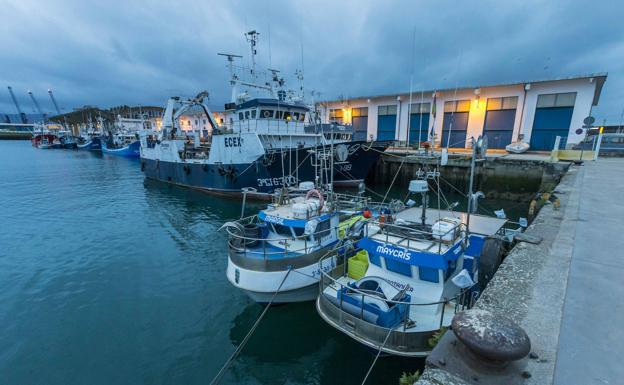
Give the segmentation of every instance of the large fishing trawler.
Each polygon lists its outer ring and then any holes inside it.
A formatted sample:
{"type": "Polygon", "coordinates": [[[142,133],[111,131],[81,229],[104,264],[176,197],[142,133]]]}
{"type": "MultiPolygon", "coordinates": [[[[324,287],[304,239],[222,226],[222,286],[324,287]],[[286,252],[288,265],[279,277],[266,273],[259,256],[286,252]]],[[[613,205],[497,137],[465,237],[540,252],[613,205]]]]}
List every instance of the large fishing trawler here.
{"type": "MultiPolygon", "coordinates": [[[[196,98],[183,100],[177,96],[169,100],[163,117],[162,128],[158,134],[144,135],[141,141],[141,167],[147,177],[171,183],[222,194],[240,194],[243,188],[252,189],[248,196],[267,196],[284,187],[298,186],[301,181],[313,181],[317,175],[316,168],[322,158],[329,157],[333,158],[334,183],[340,185],[350,184],[355,185],[362,182],[388,144],[380,143],[355,141],[344,127],[323,124],[311,108],[303,102],[303,98],[284,89],[284,81],[277,70],[269,70],[270,81],[258,85],[258,75],[253,67],[249,72],[252,80],[244,81],[235,72],[233,62],[237,55],[225,54],[229,62],[232,90],[232,102],[225,105],[227,117],[222,126],[218,124],[206,103],[208,92],[201,92],[196,98]],[[178,119],[185,112],[193,108],[203,109],[211,134],[208,141],[201,141],[198,132],[184,132],[180,129],[178,119]],[[243,92],[239,92],[242,86],[247,89],[243,92]]],[[[257,34],[253,31],[248,33],[254,59],[257,34]]]]}

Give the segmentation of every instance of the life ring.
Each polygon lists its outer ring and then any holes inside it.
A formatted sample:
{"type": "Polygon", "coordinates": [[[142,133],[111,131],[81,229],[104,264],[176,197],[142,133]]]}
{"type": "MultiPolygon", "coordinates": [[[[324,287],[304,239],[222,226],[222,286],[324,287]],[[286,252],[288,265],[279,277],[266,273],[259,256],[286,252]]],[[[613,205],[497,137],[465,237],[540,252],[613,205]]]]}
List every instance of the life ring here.
{"type": "Polygon", "coordinates": [[[323,208],[324,204],[324,198],[321,192],[316,189],[311,189],[313,190],[309,190],[306,195],[306,200],[310,198],[311,198],[312,195],[316,195],[319,200],[319,210],[321,210],[323,208]]]}
{"type": "Polygon", "coordinates": [[[272,113],[268,110],[265,110],[263,113],[264,118],[269,118],[271,114],[272,113]]]}

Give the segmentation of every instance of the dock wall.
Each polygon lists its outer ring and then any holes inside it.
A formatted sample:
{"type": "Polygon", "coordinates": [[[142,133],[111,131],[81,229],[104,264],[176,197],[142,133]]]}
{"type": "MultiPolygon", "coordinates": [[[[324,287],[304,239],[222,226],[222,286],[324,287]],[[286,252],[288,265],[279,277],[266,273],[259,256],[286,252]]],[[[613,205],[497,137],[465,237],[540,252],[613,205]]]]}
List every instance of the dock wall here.
{"type": "MultiPolygon", "coordinates": [[[[536,158],[526,157],[522,158],[492,157],[477,166],[474,191],[481,191],[490,199],[500,199],[527,202],[533,199],[537,192],[551,191],[557,184],[571,163],[561,162],[549,162],[546,157],[536,158]]],[[[376,185],[390,185],[395,175],[399,173],[395,185],[407,186],[410,180],[415,179],[416,173],[425,163],[432,168],[436,166],[435,161],[421,157],[408,157],[391,154],[384,154],[373,171],[369,175],[367,181],[376,185]]],[[[468,190],[470,167],[470,156],[461,156],[450,158],[446,166],[441,167],[442,189],[448,191],[458,190],[465,194],[468,190]]]]}

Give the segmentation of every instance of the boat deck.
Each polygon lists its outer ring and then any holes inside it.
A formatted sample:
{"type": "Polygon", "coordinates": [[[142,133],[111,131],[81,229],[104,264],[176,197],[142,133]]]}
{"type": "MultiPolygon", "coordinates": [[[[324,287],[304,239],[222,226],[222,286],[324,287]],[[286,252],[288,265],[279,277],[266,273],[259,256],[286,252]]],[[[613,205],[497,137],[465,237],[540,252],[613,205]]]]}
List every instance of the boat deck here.
{"type": "MultiPolygon", "coordinates": [[[[470,225],[469,232],[487,236],[496,234],[506,223],[508,219],[504,219],[477,214],[471,214],[470,219],[470,225]]],[[[441,218],[448,217],[456,218],[461,220],[463,224],[467,224],[467,213],[463,212],[458,212],[446,210],[441,210],[428,208],[426,212],[426,224],[431,225],[441,218]]],[[[421,207],[413,207],[402,211],[397,214],[397,218],[407,221],[420,223],[421,214],[422,210],[421,207]]]]}

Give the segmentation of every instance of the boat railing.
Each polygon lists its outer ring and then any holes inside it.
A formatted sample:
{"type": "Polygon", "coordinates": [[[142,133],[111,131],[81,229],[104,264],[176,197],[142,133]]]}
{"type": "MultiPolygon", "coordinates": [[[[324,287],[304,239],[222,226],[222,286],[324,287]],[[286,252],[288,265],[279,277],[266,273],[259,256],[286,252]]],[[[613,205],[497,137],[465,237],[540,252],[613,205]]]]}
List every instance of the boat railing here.
{"type": "Polygon", "coordinates": [[[332,227],[314,232],[312,241],[309,234],[303,234],[299,236],[285,236],[281,237],[275,236],[268,237],[251,235],[252,231],[257,234],[258,229],[250,225],[263,225],[267,222],[259,222],[256,214],[226,224],[224,228],[229,236],[228,244],[231,258],[240,266],[263,271],[276,271],[288,267],[297,268],[315,263],[324,251],[321,247],[323,237],[334,232],[339,232],[340,226],[332,227]],[[303,241],[303,245],[296,247],[290,246],[295,242],[303,241]],[[277,248],[269,243],[278,244],[282,247],[277,248]]]}
{"type": "MultiPolygon", "coordinates": [[[[338,279],[348,277],[347,264],[344,258],[340,256],[338,250],[333,250],[324,255],[319,261],[321,275],[320,280],[320,290],[317,305],[322,316],[331,324],[374,348],[384,345],[384,351],[399,355],[414,356],[422,355],[423,347],[427,348],[429,339],[436,332],[446,326],[454,314],[472,307],[476,301],[477,293],[469,288],[459,289],[456,295],[449,298],[444,297],[438,301],[426,302],[413,302],[401,300],[386,299],[379,296],[378,292],[363,290],[343,283],[338,279]],[[367,297],[376,301],[381,299],[391,308],[404,308],[399,312],[400,318],[399,323],[390,327],[382,326],[372,322],[367,313],[365,306],[367,297]],[[435,315],[436,324],[426,327],[420,326],[417,319],[410,319],[410,315],[426,309],[435,315]],[[322,266],[327,266],[327,260],[336,258],[336,262],[332,270],[324,270],[322,266]],[[345,302],[345,295],[358,298],[359,305],[345,302]],[[333,290],[327,292],[328,287],[333,290]]],[[[400,287],[382,277],[374,277],[384,280],[401,292],[409,294],[410,286],[400,287]]]]}
{"type": "Polygon", "coordinates": [[[374,226],[380,229],[378,234],[381,233],[385,238],[384,243],[398,247],[432,253],[443,254],[443,245],[449,245],[454,243],[466,233],[467,228],[464,223],[460,223],[443,233],[434,233],[430,231],[395,223],[388,223],[380,218],[367,221],[364,230],[364,236],[368,237],[376,234],[370,234],[370,229],[374,226]],[[451,235],[450,240],[446,240],[448,235],[451,235]],[[399,238],[398,242],[392,239],[399,238]],[[422,247],[424,240],[426,245],[422,247]]]}

